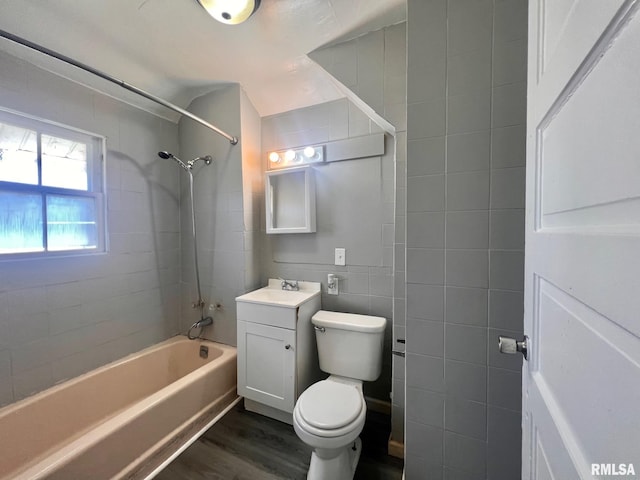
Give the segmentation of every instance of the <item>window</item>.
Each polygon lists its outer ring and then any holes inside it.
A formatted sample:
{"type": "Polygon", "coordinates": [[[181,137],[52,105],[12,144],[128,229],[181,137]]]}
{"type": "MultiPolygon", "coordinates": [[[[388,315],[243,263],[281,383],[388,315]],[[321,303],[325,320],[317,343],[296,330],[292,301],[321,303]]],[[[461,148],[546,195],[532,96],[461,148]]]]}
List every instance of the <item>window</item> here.
{"type": "Polygon", "coordinates": [[[104,139],[78,130],[39,120],[12,112],[0,111],[0,257],[46,255],[56,252],[104,252],[104,242],[103,153],[104,139]]]}

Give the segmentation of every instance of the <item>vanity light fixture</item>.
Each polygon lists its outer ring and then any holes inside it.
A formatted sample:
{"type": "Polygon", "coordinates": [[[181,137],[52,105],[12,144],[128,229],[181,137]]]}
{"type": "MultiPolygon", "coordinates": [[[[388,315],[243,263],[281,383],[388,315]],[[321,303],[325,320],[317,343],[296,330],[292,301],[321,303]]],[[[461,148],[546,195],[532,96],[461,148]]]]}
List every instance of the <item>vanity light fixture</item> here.
{"type": "Polygon", "coordinates": [[[285,150],[268,152],[268,169],[278,169],[290,167],[304,166],[305,165],[324,162],[324,148],[323,144],[318,146],[309,146],[285,150]]]}
{"type": "Polygon", "coordinates": [[[215,19],[222,23],[233,25],[239,24],[247,20],[257,10],[260,5],[260,0],[197,0],[200,5],[215,19]]]}

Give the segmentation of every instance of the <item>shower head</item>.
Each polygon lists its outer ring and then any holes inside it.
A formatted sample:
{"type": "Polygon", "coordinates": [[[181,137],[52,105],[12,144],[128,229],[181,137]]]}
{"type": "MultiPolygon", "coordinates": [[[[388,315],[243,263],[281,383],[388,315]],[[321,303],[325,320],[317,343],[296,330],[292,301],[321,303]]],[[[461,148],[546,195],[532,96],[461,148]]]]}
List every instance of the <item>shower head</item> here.
{"type": "Polygon", "coordinates": [[[159,153],[158,151],[158,156],[163,159],[171,159],[173,160],[180,165],[180,167],[187,171],[191,170],[191,165],[187,165],[181,160],[173,154],[166,151],[160,151],[159,153]]]}
{"type": "Polygon", "coordinates": [[[212,157],[208,155],[203,157],[198,157],[185,163],[177,157],[171,153],[166,151],[158,151],[158,156],[163,159],[172,159],[181,166],[184,170],[190,171],[198,161],[204,161],[205,164],[208,165],[212,163],[212,157]]]}

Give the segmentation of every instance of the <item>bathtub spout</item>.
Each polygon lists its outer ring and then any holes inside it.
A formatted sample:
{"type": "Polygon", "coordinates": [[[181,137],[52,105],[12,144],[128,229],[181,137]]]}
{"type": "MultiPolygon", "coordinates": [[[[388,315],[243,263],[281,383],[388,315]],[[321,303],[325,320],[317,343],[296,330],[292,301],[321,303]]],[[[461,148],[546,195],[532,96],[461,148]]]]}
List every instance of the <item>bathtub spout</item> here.
{"type": "Polygon", "coordinates": [[[212,325],[213,321],[213,317],[206,317],[194,323],[190,328],[187,335],[189,339],[194,340],[200,337],[203,328],[207,326],[212,325]],[[198,334],[194,336],[191,332],[198,329],[198,334]]]}

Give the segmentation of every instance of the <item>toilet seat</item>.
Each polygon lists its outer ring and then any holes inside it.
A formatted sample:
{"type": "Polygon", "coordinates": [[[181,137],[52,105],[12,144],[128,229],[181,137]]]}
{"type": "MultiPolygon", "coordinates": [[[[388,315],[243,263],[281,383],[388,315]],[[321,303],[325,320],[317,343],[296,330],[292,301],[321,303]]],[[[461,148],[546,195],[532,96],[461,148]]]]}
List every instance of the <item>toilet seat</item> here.
{"type": "Polygon", "coordinates": [[[355,431],[360,432],[364,424],[366,413],[366,407],[361,390],[354,385],[337,382],[330,379],[315,383],[302,393],[295,406],[293,414],[294,418],[294,423],[308,434],[315,436],[329,439],[349,435],[355,431]]]}
{"type": "Polygon", "coordinates": [[[363,400],[360,392],[355,386],[326,380],[315,383],[302,393],[298,401],[299,414],[306,423],[316,428],[326,430],[334,430],[349,424],[356,420],[362,409],[363,400]]]}

